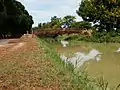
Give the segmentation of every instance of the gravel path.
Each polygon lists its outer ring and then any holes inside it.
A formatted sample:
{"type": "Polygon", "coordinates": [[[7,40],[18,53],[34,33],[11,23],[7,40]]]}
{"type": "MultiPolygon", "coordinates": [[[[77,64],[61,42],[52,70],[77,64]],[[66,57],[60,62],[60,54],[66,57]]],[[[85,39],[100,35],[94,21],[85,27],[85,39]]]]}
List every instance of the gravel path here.
{"type": "Polygon", "coordinates": [[[10,39],[0,39],[0,45],[7,44],[8,43],[10,39]]]}

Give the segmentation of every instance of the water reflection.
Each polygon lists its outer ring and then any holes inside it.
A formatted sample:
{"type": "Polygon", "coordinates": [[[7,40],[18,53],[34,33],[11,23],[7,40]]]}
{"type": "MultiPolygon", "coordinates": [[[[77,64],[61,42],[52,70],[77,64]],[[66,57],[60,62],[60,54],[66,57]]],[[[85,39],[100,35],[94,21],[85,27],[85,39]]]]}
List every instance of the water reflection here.
{"type": "Polygon", "coordinates": [[[60,58],[64,61],[66,62],[64,63],[70,63],[74,65],[74,67],[78,68],[83,65],[86,61],[93,60],[100,61],[101,59],[102,53],[95,49],[93,49],[88,52],[90,53],[85,54],[87,53],[77,52],[75,53],[73,57],[66,57],[65,55],[61,55],[60,58]]]}

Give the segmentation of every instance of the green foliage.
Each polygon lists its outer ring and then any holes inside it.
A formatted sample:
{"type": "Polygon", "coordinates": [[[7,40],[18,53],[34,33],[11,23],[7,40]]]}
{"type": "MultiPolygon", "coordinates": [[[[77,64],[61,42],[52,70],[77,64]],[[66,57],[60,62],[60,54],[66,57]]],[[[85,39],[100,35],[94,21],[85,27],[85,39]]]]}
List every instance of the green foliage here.
{"type": "Polygon", "coordinates": [[[63,40],[75,40],[79,38],[81,36],[77,34],[72,34],[68,35],[66,34],[64,35],[60,35],[56,38],[58,41],[63,40]]]}
{"type": "Polygon", "coordinates": [[[51,18],[51,20],[50,24],[53,29],[58,28],[60,28],[61,24],[61,18],[59,18],[56,16],[55,16],[51,18]]]}
{"type": "Polygon", "coordinates": [[[96,25],[98,26],[96,27],[100,30],[103,30],[104,29],[108,31],[115,30],[115,28],[119,29],[120,27],[120,9],[119,11],[120,5],[120,1],[118,0],[82,0],[82,1],[78,10],[77,9],[77,14],[83,18],[83,20],[87,21],[92,22],[96,25]]]}
{"type": "Polygon", "coordinates": [[[15,0],[0,0],[0,8],[1,6],[0,11],[0,36],[3,35],[7,35],[5,34],[11,33],[13,35],[26,33],[26,31],[30,31],[31,28],[33,23],[32,16],[30,15],[29,14],[25,9],[25,7],[19,2],[15,0]]]}
{"type": "Polygon", "coordinates": [[[64,22],[67,26],[68,24],[68,27],[71,27],[71,25],[74,21],[75,22],[76,17],[74,16],[68,15],[64,17],[63,18],[62,22],[64,25],[64,22]]]}
{"type": "Polygon", "coordinates": [[[120,43],[120,36],[118,36],[120,33],[112,32],[107,33],[109,32],[94,32],[92,36],[87,36],[78,34],[74,34],[66,35],[68,34],[62,35],[60,35],[56,37],[56,40],[60,41],[61,40],[72,40],[83,41],[90,42],[103,43],[103,42],[108,43],[120,43]]]}
{"type": "Polygon", "coordinates": [[[96,32],[98,33],[94,33],[93,36],[90,37],[86,36],[81,36],[76,40],[82,41],[91,42],[104,43],[102,42],[109,43],[120,43],[120,36],[116,36],[118,35],[116,33],[108,32],[110,33],[104,32],[100,33],[102,32],[96,32]]]}
{"type": "Polygon", "coordinates": [[[59,18],[56,16],[52,17],[51,16],[51,21],[46,23],[40,23],[38,24],[38,28],[42,29],[49,28],[53,29],[58,28],[60,28],[62,22],[61,18],[59,18]]]}
{"type": "Polygon", "coordinates": [[[80,29],[83,28],[89,29],[92,28],[91,22],[90,24],[88,21],[81,21],[79,22],[73,22],[71,25],[72,28],[80,29]]]}
{"type": "Polygon", "coordinates": [[[42,29],[49,28],[53,29],[60,28],[61,28],[61,25],[66,24],[70,27],[73,22],[75,22],[75,18],[76,20],[75,16],[68,15],[62,18],[60,18],[56,16],[51,17],[51,21],[46,23],[40,23],[38,24],[38,28],[42,29]]]}

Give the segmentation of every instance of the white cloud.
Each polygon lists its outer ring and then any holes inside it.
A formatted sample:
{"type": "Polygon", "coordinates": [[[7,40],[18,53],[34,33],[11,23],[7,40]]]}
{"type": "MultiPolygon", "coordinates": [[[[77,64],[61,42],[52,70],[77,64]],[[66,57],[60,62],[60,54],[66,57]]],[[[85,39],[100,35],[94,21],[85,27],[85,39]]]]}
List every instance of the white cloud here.
{"type": "Polygon", "coordinates": [[[81,0],[58,0],[60,1],[56,0],[17,0],[23,3],[21,4],[24,4],[29,13],[33,16],[34,22],[35,22],[33,26],[35,26],[39,24],[37,23],[50,21],[50,19],[51,17],[57,15],[55,16],[62,17],[63,17],[67,15],[73,15],[77,17],[77,19],[77,20],[81,20],[82,19],[78,16],[77,16],[76,11],[78,8],[78,6],[81,0]]]}

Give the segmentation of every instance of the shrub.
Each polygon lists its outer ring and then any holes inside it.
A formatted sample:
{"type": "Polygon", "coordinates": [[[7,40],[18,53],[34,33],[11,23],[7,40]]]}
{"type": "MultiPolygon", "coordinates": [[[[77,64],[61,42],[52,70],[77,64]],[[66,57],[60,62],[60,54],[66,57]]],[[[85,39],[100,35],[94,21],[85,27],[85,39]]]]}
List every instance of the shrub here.
{"type": "Polygon", "coordinates": [[[83,40],[81,41],[86,41],[89,42],[87,41],[91,42],[95,42],[100,43],[106,42],[110,43],[108,42],[115,43],[120,43],[120,36],[118,34],[120,33],[112,32],[98,32],[94,33],[92,37],[84,36],[85,37],[81,36],[80,36],[78,40],[80,41],[83,40]]]}

